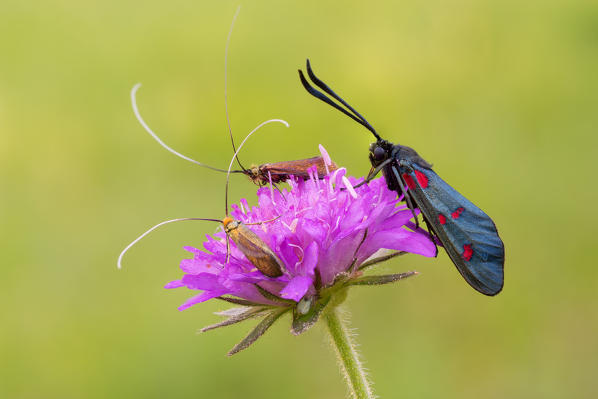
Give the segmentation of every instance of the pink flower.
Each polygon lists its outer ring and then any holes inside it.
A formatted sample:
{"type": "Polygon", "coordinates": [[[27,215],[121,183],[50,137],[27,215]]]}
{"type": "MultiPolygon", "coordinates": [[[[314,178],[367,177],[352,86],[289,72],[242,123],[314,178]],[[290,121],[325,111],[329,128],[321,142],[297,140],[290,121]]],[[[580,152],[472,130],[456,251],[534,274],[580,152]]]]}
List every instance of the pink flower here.
{"type": "MultiPolygon", "coordinates": [[[[223,313],[231,318],[204,330],[263,315],[273,323],[284,311],[291,310],[295,313],[292,332],[300,333],[313,324],[332,296],[350,285],[379,284],[394,281],[415,273],[363,277],[363,268],[377,261],[365,261],[381,249],[398,251],[393,254],[408,252],[426,256],[436,256],[436,247],[424,230],[415,228],[410,220],[414,214],[404,205],[400,205],[395,192],[388,190],[384,178],[379,178],[357,187],[358,179],[345,176],[346,170],[342,168],[319,180],[316,173],[307,181],[293,179],[287,180],[291,189],[278,190],[269,186],[257,189],[258,206],[251,208],[245,199],[232,206],[231,216],[244,224],[266,222],[247,226],[262,239],[283,263],[283,274],[278,277],[269,277],[261,273],[231,241],[230,254],[228,264],[225,232],[208,235],[202,249],[185,247],[194,257],[182,261],[180,266],[184,273],[183,278],[167,283],[166,288],[186,287],[199,293],[188,300],[178,309],[182,310],[213,298],[217,298],[247,306],[239,310],[223,313]]],[[[324,158],[329,159],[328,154],[323,151],[324,158]]]]}

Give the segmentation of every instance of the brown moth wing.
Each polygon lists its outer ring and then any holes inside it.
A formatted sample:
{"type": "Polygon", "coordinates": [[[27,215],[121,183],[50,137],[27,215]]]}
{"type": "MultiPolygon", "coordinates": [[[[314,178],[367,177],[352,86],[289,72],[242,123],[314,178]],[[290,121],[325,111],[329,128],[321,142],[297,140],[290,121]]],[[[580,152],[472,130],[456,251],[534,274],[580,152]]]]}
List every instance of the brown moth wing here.
{"type": "MultiPolygon", "coordinates": [[[[311,158],[298,160],[297,160],[263,164],[259,166],[260,176],[260,181],[265,184],[269,182],[268,177],[268,173],[270,173],[273,183],[277,183],[288,179],[289,175],[293,175],[301,178],[305,180],[309,178],[308,169],[314,165],[316,165],[319,178],[323,178],[326,174],[326,166],[324,160],[321,156],[311,158]]],[[[338,169],[337,165],[334,162],[328,166],[328,170],[332,172],[338,169]]]]}
{"type": "Polygon", "coordinates": [[[254,266],[265,275],[272,277],[277,277],[283,275],[282,271],[284,267],[282,262],[276,255],[260,237],[246,226],[239,222],[237,226],[226,232],[236,245],[254,266]]]}

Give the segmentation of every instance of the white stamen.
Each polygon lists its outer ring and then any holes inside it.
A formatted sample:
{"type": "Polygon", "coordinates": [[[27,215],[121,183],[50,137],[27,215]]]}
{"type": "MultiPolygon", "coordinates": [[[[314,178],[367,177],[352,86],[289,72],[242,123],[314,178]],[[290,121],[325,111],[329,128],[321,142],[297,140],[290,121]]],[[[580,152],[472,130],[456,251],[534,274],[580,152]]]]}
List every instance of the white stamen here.
{"type": "Polygon", "coordinates": [[[328,153],[324,147],[320,144],[319,145],[319,149],[324,160],[326,171],[328,175],[330,173],[328,165],[332,165],[332,162],[330,157],[328,153]]]}
{"type": "Polygon", "coordinates": [[[332,176],[331,183],[337,184],[336,183],[337,177],[340,172],[343,171],[343,172],[347,170],[345,169],[347,168],[341,167],[334,172],[332,176]]]}
{"type": "Polygon", "coordinates": [[[335,230],[339,228],[341,218],[339,215],[336,220],[336,222],[334,228],[335,230]]]}
{"type": "Polygon", "coordinates": [[[314,181],[315,185],[319,192],[321,191],[320,187],[321,183],[321,179],[320,181],[319,176],[317,169],[314,169],[313,172],[314,181]]]}
{"type": "Polygon", "coordinates": [[[296,230],[298,224],[298,220],[296,217],[291,223],[291,225],[289,227],[290,230],[294,233],[296,230]]]}
{"type": "Polygon", "coordinates": [[[270,192],[272,204],[275,205],[276,205],[274,197],[273,185],[271,176],[271,172],[269,171],[268,170],[269,184],[270,192]]]}
{"type": "Polygon", "coordinates": [[[345,177],[347,176],[342,176],[342,180],[344,184],[344,185],[349,192],[353,198],[357,198],[358,196],[349,180],[345,177]]]}
{"type": "Polygon", "coordinates": [[[301,255],[298,257],[300,258],[297,263],[296,261],[295,267],[297,268],[302,264],[304,256],[304,250],[298,245],[293,244],[289,244],[289,246],[296,248],[301,252],[301,255]]]}

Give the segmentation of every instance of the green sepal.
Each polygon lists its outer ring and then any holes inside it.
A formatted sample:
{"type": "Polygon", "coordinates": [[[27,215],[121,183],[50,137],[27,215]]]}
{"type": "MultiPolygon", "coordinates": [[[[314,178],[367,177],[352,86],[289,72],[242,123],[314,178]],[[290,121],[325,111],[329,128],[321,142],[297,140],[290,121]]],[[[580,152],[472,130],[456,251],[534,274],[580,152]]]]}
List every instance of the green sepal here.
{"type": "Polygon", "coordinates": [[[263,306],[263,304],[255,302],[250,301],[243,299],[232,297],[218,296],[220,297],[216,297],[216,299],[222,300],[227,302],[244,306],[263,306]]]}
{"type": "Polygon", "coordinates": [[[262,320],[245,338],[229,351],[227,355],[231,356],[248,347],[252,344],[266,332],[273,324],[277,319],[291,308],[276,308],[267,314],[262,320]]]}
{"type": "Polygon", "coordinates": [[[399,252],[394,252],[390,254],[374,258],[370,260],[365,262],[359,266],[358,270],[362,271],[370,267],[379,263],[384,262],[398,256],[401,256],[406,254],[409,252],[403,251],[397,251],[399,252]]]}
{"type": "Polygon", "coordinates": [[[420,273],[415,271],[411,271],[406,273],[383,275],[365,276],[354,279],[349,281],[345,283],[346,286],[355,285],[381,285],[395,282],[420,273]]]}
{"type": "Polygon", "coordinates": [[[254,284],[254,285],[263,297],[273,302],[288,305],[295,305],[295,301],[279,297],[258,285],[259,284],[254,284]]]}
{"type": "Polygon", "coordinates": [[[272,309],[272,307],[259,306],[259,307],[235,308],[222,312],[216,314],[223,316],[228,316],[229,318],[225,320],[218,323],[201,328],[198,332],[204,332],[218,328],[227,326],[241,322],[248,319],[257,317],[268,311],[272,309]]]}

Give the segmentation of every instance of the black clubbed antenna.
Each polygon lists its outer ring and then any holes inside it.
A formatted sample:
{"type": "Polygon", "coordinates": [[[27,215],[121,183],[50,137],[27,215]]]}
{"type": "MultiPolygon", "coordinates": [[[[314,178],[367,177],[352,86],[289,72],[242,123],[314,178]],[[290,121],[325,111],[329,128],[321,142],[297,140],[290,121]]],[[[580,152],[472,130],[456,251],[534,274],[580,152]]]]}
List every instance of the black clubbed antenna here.
{"type": "Polygon", "coordinates": [[[313,96],[330,105],[340,111],[372,132],[377,140],[382,140],[380,136],[369,122],[358,112],[338,95],[327,85],[323,81],[316,77],[311,68],[309,59],[307,59],[306,66],[308,75],[314,84],[347,108],[348,109],[343,108],[317,89],[313,88],[305,78],[305,77],[300,69],[299,72],[300,79],[305,89],[313,96]]]}

